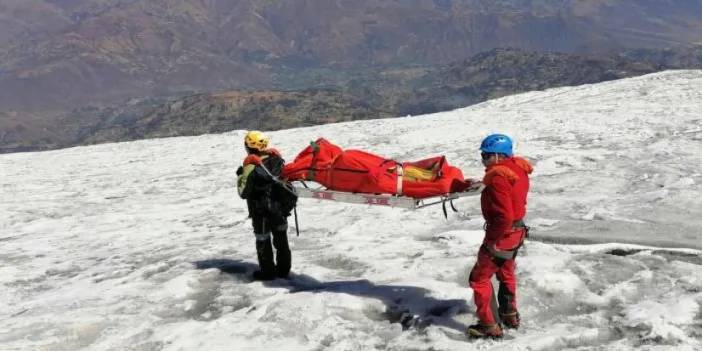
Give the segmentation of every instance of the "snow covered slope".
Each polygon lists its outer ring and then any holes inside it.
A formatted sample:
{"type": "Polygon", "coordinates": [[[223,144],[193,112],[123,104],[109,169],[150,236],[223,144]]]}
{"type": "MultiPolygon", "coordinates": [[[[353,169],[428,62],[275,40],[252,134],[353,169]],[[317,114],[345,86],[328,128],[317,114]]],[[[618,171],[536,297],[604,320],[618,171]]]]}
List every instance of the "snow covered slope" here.
{"type": "Polygon", "coordinates": [[[242,132],[111,144],[54,151],[0,156],[0,350],[471,350],[637,349],[699,350],[702,346],[702,177],[702,71],[676,71],[594,85],[549,90],[508,97],[459,110],[426,116],[339,124],[272,132],[273,143],[290,159],[311,140],[321,135],[345,147],[360,148],[404,161],[443,153],[469,176],[481,177],[477,144],[489,132],[499,131],[514,135],[518,153],[533,159],[536,167],[527,222],[534,227],[533,238],[519,259],[520,301],[524,327],[503,341],[467,342],[461,333],[473,319],[472,293],[465,281],[482,238],[478,198],[466,198],[457,203],[462,212],[444,220],[438,208],[412,211],[302,200],[299,208],[301,237],[291,236],[294,276],[290,281],[250,282],[248,275],[255,267],[254,240],[243,202],[235,194],[234,171],[243,156],[242,132]]]}

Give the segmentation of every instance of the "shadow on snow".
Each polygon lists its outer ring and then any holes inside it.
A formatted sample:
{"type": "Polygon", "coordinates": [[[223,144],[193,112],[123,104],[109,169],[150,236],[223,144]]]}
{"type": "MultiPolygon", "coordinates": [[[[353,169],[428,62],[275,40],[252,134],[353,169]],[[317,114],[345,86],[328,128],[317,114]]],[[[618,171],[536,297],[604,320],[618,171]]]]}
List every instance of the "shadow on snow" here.
{"type": "MultiPolygon", "coordinates": [[[[466,300],[460,299],[441,300],[427,295],[431,292],[421,287],[394,285],[378,285],[366,279],[357,280],[321,282],[307,275],[291,273],[289,279],[279,279],[261,282],[266,286],[289,289],[290,293],[309,292],[339,293],[376,299],[385,304],[386,310],[377,319],[387,320],[393,323],[401,323],[403,330],[414,329],[421,331],[429,325],[435,325],[455,330],[464,333],[468,326],[454,320],[453,316],[470,311],[466,300]]],[[[258,264],[238,260],[224,259],[208,259],[199,261],[193,263],[197,269],[210,269],[214,268],[245,281],[252,281],[251,276],[252,272],[258,269],[258,264]]]]}

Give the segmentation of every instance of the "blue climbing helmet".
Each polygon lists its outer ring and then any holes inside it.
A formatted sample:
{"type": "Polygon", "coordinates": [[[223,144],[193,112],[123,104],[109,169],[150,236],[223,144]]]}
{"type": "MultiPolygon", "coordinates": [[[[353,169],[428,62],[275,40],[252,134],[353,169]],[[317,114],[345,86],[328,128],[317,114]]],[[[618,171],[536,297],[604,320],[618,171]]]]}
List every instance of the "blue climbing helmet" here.
{"type": "Polygon", "coordinates": [[[481,144],[480,149],[482,153],[497,153],[504,154],[511,157],[513,155],[512,144],[512,140],[507,136],[503,134],[491,134],[484,139],[481,144]]]}

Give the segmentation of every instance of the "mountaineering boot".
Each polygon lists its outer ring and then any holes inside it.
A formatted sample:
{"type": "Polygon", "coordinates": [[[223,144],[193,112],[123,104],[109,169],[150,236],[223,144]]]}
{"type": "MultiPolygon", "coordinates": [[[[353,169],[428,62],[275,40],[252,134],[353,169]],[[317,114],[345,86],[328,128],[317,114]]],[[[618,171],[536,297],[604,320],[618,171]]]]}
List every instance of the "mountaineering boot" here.
{"type": "Polygon", "coordinates": [[[260,270],[256,270],[258,271],[254,271],[252,276],[254,280],[261,281],[265,281],[272,280],[276,278],[274,274],[269,273],[265,273],[260,270]]]}
{"type": "Polygon", "coordinates": [[[500,338],[503,336],[503,332],[498,324],[487,325],[481,324],[483,323],[479,323],[474,325],[469,326],[467,333],[470,338],[500,338]]]}
{"type": "Polygon", "coordinates": [[[500,313],[500,316],[503,324],[505,328],[514,329],[518,329],[520,325],[520,317],[519,312],[515,311],[507,313],[500,313]]]}
{"type": "Polygon", "coordinates": [[[287,255],[278,253],[277,257],[278,259],[278,263],[276,267],[276,276],[280,278],[287,279],[289,275],[291,267],[290,266],[290,252],[288,251],[287,255]]]}

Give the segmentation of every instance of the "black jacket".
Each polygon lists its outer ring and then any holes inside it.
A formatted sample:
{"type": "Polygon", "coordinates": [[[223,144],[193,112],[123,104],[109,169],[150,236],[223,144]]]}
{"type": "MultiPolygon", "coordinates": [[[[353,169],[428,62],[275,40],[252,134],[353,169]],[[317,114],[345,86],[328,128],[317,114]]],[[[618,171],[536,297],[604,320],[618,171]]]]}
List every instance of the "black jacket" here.
{"type": "Polygon", "coordinates": [[[247,200],[247,204],[250,217],[258,216],[273,217],[285,217],[280,210],[280,203],[282,198],[281,191],[285,190],[277,185],[275,181],[271,176],[279,177],[282,171],[284,164],[284,160],[275,152],[261,154],[262,166],[249,164],[239,168],[237,172],[238,176],[237,184],[240,197],[247,200]]]}

